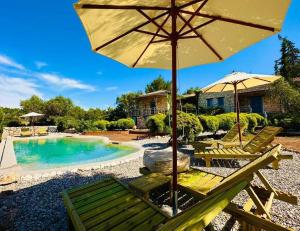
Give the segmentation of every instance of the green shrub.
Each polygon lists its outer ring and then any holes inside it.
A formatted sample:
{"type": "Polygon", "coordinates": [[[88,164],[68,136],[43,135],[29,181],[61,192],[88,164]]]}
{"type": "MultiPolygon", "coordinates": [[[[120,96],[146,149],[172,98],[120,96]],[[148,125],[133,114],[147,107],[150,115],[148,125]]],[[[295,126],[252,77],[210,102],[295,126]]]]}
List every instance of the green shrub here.
{"type": "Polygon", "coordinates": [[[215,116],[219,119],[219,128],[223,130],[229,130],[235,125],[236,121],[236,114],[234,113],[223,113],[225,114],[220,114],[215,116]]]}
{"type": "Polygon", "coordinates": [[[160,133],[165,132],[166,128],[165,120],[166,116],[165,114],[158,113],[158,114],[150,116],[147,120],[146,123],[146,127],[151,131],[149,132],[156,133],[160,133]]]}
{"type": "Polygon", "coordinates": [[[81,130],[80,129],[80,121],[74,118],[75,117],[64,116],[62,117],[54,117],[54,121],[58,131],[61,132],[65,131],[67,129],[73,128],[77,131],[81,130]]]}
{"type": "Polygon", "coordinates": [[[109,121],[111,122],[107,125],[107,129],[110,130],[115,130],[119,129],[118,126],[118,125],[117,121],[109,121]]]}
{"type": "MultiPolygon", "coordinates": [[[[186,137],[188,141],[194,141],[195,137],[204,130],[201,123],[196,115],[189,113],[185,113],[181,111],[177,111],[177,126],[178,136],[182,135],[182,134],[186,137]]],[[[169,124],[169,116],[166,116],[165,120],[165,124],[169,124]]]]}
{"type": "Polygon", "coordinates": [[[91,120],[80,120],[79,126],[80,127],[76,130],[80,132],[87,131],[97,131],[98,129],[98,128],[94,126],[94,122],[91,120]]]}
{"type": "Polygon", "coordinates": [[[94,122],[93,125],[95,127],[99,129],[100,130],[107,130],[107,128],[110,122],[106,120],[98,120],[94,122]]]}
{"type": "Polygon", "coordinates": [[[215,116],[209,116],[201,115],[198,117],[200,121],[203,126],[204,130],[207,131],[214,132],[214,133],[219,129],[220,121],[219,123],[219,118],[215,116]]]}
{"type": "Polygon", "coordinates": [[[118,129],[122,129],[123,130],[128,129],[132,129],[135,125],[135,123],[133,119],[129,118],[122,118],[124,119],[120,119],[117,121],[117,125],[118,129]]]}

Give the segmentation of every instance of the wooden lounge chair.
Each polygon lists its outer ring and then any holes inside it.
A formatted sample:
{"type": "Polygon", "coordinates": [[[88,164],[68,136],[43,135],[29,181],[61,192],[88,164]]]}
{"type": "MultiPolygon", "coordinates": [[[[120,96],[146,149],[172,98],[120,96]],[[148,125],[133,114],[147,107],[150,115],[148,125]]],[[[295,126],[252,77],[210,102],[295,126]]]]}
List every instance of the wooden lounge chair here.
{"type": "MultiPolygon", "coordinates": [[[[220,148],[221,146],[224,148],[236,147],[240,145],[240,143],[238,140],[239,135],[238,128],[238,124],[235,124],[226,134],[222,139],[218,140],[208,140],[193,142],[192,144],[195,151],[196,152],[204,151],[207,148],[220,148]]],[[[248,126],[241,124],[241,132],[243,132],[246,128],[248,126]]],[[[243,144],[246,144],[245,140],[244,142],[243,140],[243,144]]]]}
{"type": "Polygon", "coordinates": [[[29,129],[31,128],[21,128],[21,137],[29,137],[33,135],[33,132],[29,129]]]}
{"type": "Polygon", "coordinates": [[[114,178],[110,178],[95,183],[82,186],[74,189],[68,190],[63,192],[63,198],[69,219],[69,225],[71,229],[80,230],[120,230],[124,231],[131,230],[188,230],[203,230],[230,202],[239,192],[249,184],[249,181],[243,179],[239,181],[232,183],[228,189],[221,189],[196,204],[188,209],[171,218],[171,217],[163,212],[154,205],[140,197],[130,190],[122,183],[114,178]]]}
{"type": "Polygon", "coordinates": [[[38,134],[39,136],[43,136],[48,135],[48,133],[47,128],[43,127],[39,127],[41,128],[38,128],[38,134]]]}
{"type": "MultiPolygon", "coordinates": [[[[275,223],[270,220],[271,216],[270,211],[272,204],[274,198],[280,200],[297,205],[297,197],[290,194],[279,191],[273,188],[268,181],[259,170],[277,159],[279,156],[281,145],[276,145],[259,157],[230,175],[226,177],[200,170],[194,169],[193,170],[178,174],[178,183],[181,189],[187,190],[187,191],[200,198],[205,198],[209,195],[216,193],[222,190],[230,188],[233,182],[238,182],[244,179],[252,179],[255,173],[263,184],[264,187],[253,186],[251,183],[245,188],[249,195],[249,198],[242,208],[232,202],[225,210],[238,218],[244,227],[255,227],[258,229],[242,229],[245,230],[258,230],[262,229],[267,230],[290,230],[280,225],[275,223]],[[256,209],[252,209],[255,204],[256,209]]],[[[171,176],[166,176],[162,174],[155,173],[151,173],[129,183],[130,187],[139,194],[147,198],[150,191],[154,190],[163,185],[171,183],[171,176]]]]}
{"type": "MultiPolygon", "coordinates": [[[[211,167],[211,159],[254,159],[260,156],[262,151],[266,149],[268,145],[270,145],[274,138],[283,128],[278,127],[266,126],[251,140],[242,148],[237,147],[229,148],[225,148],[213,149],[197,152],[194,153],[195,158],[200,158],[205,159],[206,167],[211,167]]],[[[284,159],[292,159],[292,155],[280,155],[278,160],[274,161],[272,165],[274,169],[279,169],[279,160],[284,159]]]]}

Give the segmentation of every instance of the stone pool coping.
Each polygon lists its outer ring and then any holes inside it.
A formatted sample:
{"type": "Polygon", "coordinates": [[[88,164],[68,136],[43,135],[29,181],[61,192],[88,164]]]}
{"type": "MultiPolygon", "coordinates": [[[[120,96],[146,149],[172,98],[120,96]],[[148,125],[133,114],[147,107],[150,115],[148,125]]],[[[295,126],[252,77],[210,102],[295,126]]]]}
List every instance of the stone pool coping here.
{"type": "Polygon", "coordinates": [[[125,142],[115,142],[110,140],[106,137],[102,136],[92,136],[76,134],[56,133],[45,136],[23,137],[11,137],[7,138],[6,145],[3,155],[3,164],[1,164],[0,171],[1,172],[9,174],[9,173],[13,172],[21,177],[30,178],[41,177],[45,176],[46,177],[53,175],[60,175],[69,172],[75,172],[79,170],[88,170],[114,166],[134,160],[143,156],[144,152],[144,148],[138,143],[133,141],[125,142]],[[106,144],[117,144],[132,147],[138,150],[123,157],[111,160],[94,162],[95,163],[77,164],[71,165],[45,169],[32,169],[34,170],[23,168],[17,162],[13,146],[13,142],[18,140],[39,139],[63,138],[66,137],[71,137],[83,139],[97,139],[102,141],[106,144]]]}

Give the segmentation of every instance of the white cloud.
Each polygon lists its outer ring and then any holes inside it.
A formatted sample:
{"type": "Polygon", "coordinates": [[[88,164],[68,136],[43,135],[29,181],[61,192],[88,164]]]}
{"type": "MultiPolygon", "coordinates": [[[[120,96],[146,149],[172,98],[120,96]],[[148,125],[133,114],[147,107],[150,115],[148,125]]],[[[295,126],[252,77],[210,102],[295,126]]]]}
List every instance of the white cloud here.
{"type": "Polygon", "coordinates": [[[37,76],[41,79],[51,84],[60,88],[74,89],[78,89],[91,91],[95,91],[95,89],[93,86],[86,84],[80,82],[80,81],[68,78],[62,77],[56,74],[46,73],[37,73],[37,76]]]}
{"type": "Polygon", "coordinates": [[[13,67],[20,70],[25,70],[25,67],[22,65],[16,62],[12,59],[4,55],[1,55],[0,53],[0,64],[6,66],[13,67]]]}
{"type": "Polygon", "coordinates": [[[41,97],[43,95],[42,94],[38,89],[39,86],[35,84],[32,80],[30,80],[19,78],[9,77],[5,75],[0,74],[0,106],[9,107],[19,107],[20,101],[21,100],[27,99],[33,95],[37,95],[41,97]]]}
{"type": "Polygon", "coordinates": [[[47,63],[39,61],[35,61],[35,66],[36,64],[37,69],[40,69],[48,65],[47,63]]]}
{"type": "Polygon", "coordinates": [[[114,91],[118,89],[118,87],[116,86],[113,86],[105,88],[106,91],[114,91]]]}

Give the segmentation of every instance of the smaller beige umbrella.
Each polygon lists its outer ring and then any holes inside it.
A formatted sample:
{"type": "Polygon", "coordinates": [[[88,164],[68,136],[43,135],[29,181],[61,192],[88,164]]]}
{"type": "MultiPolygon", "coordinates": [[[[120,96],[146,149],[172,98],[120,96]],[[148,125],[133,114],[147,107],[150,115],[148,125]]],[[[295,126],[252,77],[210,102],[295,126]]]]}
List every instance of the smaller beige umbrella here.
{"type": "Polygon", "coordinates": [[[204,94],[205,93],[220,92],[230,91],[234,91],[235,97],[235,107],[237,115],[237,121],[239,133],[239,137],[240,145],[242,146],[241,132],[240,127],[240,119],[239,115],[240,111],[238,97],[238,90],[240,90],[267,84],[271,83],[279,79],[281,77],[279,76],[269,75],[251,74],[240,72],[233,72],[220,80],[213,83],[203,89],[204,94]]]}
{"type": "Polygon", "coordinates": [[[44,114],[42,114],[34,112],[30,112],[30,113],[25,114],[19,117],[21,118],[28,119],[30,123],[30,125],[31,125],[33,126],[33,130],[34,130],[34,120],[36,119],[44,116],[44,114]]]}

